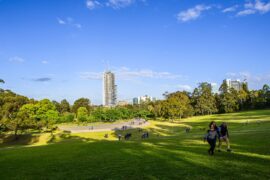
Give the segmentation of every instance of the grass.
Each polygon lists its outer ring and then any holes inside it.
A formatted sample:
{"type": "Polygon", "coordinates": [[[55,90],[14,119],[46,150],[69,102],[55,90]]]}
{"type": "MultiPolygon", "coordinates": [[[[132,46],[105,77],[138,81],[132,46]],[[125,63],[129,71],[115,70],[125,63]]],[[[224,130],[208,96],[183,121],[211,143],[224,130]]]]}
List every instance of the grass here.
{"type": "Polygon", "coordinates": [[[61,132],[56,133],[53,137],[48,134],[40,134],[24,136],[19,142],[12,142],[2,143],[0,150],[0,179],[261,179],[270,179],[270,110],[262,110],[260,111],[250,111],[230,114],[195,117],[187,119],[178,120],[173,123],[158,121],[151,121],[151,125],[143,129],[150,132],[150,138],[146,140],[141,140],[140,133],[136,130],[129,130],[125,132],[132,132],[132,138],[128,141],[117,141],[116,135],[123,132],[103,132],[70,134],[61,132]],[[219,124],[223,121],[228,122],[231,138],[231,145],[234,152],[228,153],[224,151],[220,153],[216,152],[214,156],[207,155],[208,144],[203,143],[202,139],[209,122],[214,120],[219,124]],[[184,133],[187,126],[193,128],[189,134],[184,133]],[[109,133],[109,139],[104,138],[105,133],[109,133]]]}

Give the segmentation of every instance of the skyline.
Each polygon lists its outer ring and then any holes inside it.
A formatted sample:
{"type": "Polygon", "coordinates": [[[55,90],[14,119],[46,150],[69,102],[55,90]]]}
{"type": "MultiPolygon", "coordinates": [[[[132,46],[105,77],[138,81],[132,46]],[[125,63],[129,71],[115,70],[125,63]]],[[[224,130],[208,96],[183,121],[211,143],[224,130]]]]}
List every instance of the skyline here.
{"type": "Polygon", "coordinates": [[[270,1],[222,1],[218,3],[212,0],[202,1],[187,1],[171,0],[165,2],[161,0],[95,0],[41,1],[27,0],[23,1],[15,0],[0,0],[0,68],[1,66],[0,77],[7,81],[1,87],[32,98],[39,99],[48,98],[54,100],[66,99],[71,102],[81,97],[89,98],[94,104],[102,104],[102,73],[108,68],[115,73],[119,100],[130,100],[134,97],[146,95],[161,98],[164,91],[191,90],[200,82],[206,81],[210,83],[220,85],[225,78],[237,79],[247,79],[250,89],[260,89],[265,83],[270,84],[270,74],[269,70],[270,60],[270,39],[269,34],[270,26],[268,22],[270,17],[270,1]]]}

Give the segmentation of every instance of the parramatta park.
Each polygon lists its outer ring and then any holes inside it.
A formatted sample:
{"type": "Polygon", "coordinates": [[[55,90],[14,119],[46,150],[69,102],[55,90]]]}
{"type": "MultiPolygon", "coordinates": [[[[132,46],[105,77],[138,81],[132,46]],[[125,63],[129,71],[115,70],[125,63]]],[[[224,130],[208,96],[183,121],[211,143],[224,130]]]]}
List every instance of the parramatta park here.
{"type": "Polygon", "coordinates": [[[177,92],[165,94],[165,99],[152,102],[145,102],[139,105],[131,105],[111,107],[101,107],[91,106],[89,98],[80,98],[71,105],[65,100],[58,102],[45,99],[38,101],[15,93],[9,90],[1,89],[0,98],[1,115],[0,174],[1,179],[217,179],[270,179],[269,133],[270,123],[270,91],[267,85],[257,91],[250,91],[244,88],[239,91],[227,90],[226,84],[222,85],[223,91],[219,94],[213,94],[207,83],[202,83],[194,90],[199,93],[177,92]],[[212,144],[211,135],[215,140],[215,147],[211,153],[212,144]],[[222,132],[222,126],[226,123],[226,133],[222,132]]]}
{"type": "Polygon", "coordinates": [[[81,0],[0,0],[0,180],[270,180],[270,12],[270,0],[81,0]]]}

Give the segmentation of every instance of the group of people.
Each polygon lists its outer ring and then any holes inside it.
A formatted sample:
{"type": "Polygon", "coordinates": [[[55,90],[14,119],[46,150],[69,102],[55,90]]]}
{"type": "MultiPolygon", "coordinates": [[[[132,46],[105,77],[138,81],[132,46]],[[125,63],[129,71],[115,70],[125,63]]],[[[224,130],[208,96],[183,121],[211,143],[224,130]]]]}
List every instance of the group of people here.
{"type": "Polygon", "coordinates": [[[218,152],[221,152],[221,148],[222,142],[225,142],[227,146],[227,151],[230,152],[231,152],[229,138],[229,134],[227,124],[224,122],[218,127],[214,121],[212,121],[209,125],[209,130],[207,130],[207,133],[204,138],[204,142],[206,139],[208,143],[209,143],[210,147],[208,151],[209,155],[214,155],[215,147],[216,147],[216,143],[217,139],[219,141],[218,146],[218,152]]]}
{"type": "MultiPolygon", "coordinates": [[[[124,138],[125,140],[129,140],[131,138],[132,134],[130,133],[126,133],[128,134],[125,134],[124,138]]],[[[120,134],[116,135],[118,136],[118,140],[121,141],[122,137],[122,135],[120,134]]]]}

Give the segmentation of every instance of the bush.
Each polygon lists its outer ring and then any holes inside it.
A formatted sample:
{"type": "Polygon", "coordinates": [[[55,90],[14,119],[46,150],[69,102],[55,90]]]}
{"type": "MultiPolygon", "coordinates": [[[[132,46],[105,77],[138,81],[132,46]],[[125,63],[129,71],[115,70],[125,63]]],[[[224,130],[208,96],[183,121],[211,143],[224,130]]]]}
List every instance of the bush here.
{"type": "Polygon", "coordinates": [[[71,113],[64,113],[60,118],[60,123],[64,123],[73,122],[75,117],[75,114],[71,113]]]}

